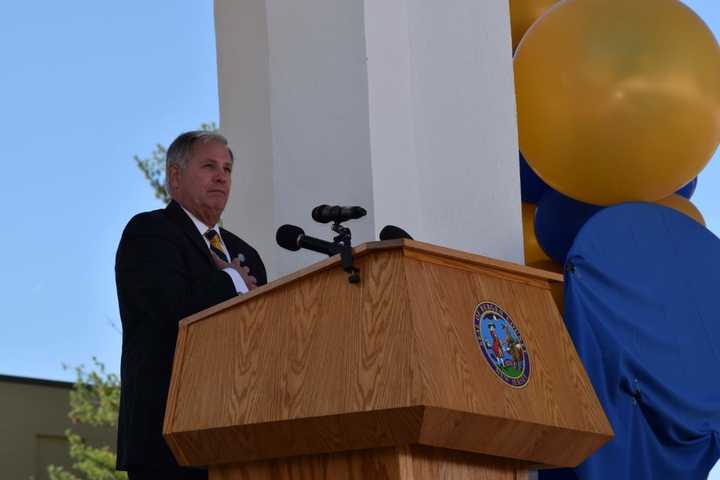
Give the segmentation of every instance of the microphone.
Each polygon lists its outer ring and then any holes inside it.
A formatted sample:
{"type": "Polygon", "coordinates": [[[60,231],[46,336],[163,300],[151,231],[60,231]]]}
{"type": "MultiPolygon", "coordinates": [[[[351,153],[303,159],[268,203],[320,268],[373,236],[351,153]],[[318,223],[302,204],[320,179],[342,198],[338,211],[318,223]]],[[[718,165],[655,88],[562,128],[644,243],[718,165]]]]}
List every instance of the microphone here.
{"type": "Polygon", "coordinates": [[[368,213],[364,208],[357,206],[341,206],[319,205],[312,210],[312,219],[319,223],[326,223],[333,222],[340,223],[349,220],[358,219],[363,217],[368,213]]]}
{"type": "Polygon", "coordinates": [[[279,246],[288,250],[297,251],[302,248],[306,249],[330,256],[340,253],[340,246],[333,243],[305,235],[303,228],[287,224],[279,227],[276,233],[276,241],[279,246]]]}
{"type": "Polygon", "coordinates": [[[386,225],[380,232],[379,237],[381,241],[387,240],[398,239],[405,239],[414,240],[405,230],[393,225],[386,225]]]}

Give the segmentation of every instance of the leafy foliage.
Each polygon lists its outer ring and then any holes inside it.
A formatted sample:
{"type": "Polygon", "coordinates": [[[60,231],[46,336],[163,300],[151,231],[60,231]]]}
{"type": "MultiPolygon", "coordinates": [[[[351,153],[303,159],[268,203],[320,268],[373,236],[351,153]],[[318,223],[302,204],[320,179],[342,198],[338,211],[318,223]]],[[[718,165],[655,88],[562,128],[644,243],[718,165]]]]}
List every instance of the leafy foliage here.
{"type": "MultiPolygon", "coordinates": [[[[69,417],[74,424],[85,424],[97,427],[116,427],[119,407],[120,385],[119,377],[115,374],[107,373],[104,365],[93,356],[93,370],[86,371],[83,365],[76,368],[77,379],[70,394],[70,408],[69,417]]],[[[80,435],[68,429],[65,433],[70,445],[70,456],[73,461],[73,467],[82,477],[77,476],[60,467],[52,465],[48,467],[48,473],[51,480],[122,480],[127,478],[126,473],[115,471],[115,453],[107,446],[95,447],[87,444],[80,435]]]]}
{"type": "Polygon", "coordinates": [[[167,150],[163,145],[157,144],[150,157],[142,159],[136,155],[133,158],[139,168],[145,176],[154,192],[156,197],[165,203],[169,203],[170,197],[165,184],[165,157],[167,150]]]}

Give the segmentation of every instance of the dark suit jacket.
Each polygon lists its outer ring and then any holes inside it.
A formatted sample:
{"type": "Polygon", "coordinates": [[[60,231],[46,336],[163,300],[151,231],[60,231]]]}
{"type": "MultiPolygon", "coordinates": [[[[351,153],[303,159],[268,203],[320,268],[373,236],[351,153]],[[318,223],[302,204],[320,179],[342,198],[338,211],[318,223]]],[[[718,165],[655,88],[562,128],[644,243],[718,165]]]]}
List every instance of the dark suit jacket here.
{"type": "MultiPolygon", "coordinates": [[[[207,245],[192,221],[174,200],[165,209],[137,214],[126,226],[119,245],[116,258],[116,282],[123,332],[121,371],[121,396],[118,429],[118,445],[117,468],[123,470],[145,467],[171,467],[177,465],[161,434],[178,328],[178,320],[237,295],[230,276],[215,266],[207,245]]],[[[245,256],[244,264],[257,279],[259,285],[266,283],[266,270],[256,250],[232,233],[221,228],[221,236],[232,258],[241,253],[245,256]]]]}

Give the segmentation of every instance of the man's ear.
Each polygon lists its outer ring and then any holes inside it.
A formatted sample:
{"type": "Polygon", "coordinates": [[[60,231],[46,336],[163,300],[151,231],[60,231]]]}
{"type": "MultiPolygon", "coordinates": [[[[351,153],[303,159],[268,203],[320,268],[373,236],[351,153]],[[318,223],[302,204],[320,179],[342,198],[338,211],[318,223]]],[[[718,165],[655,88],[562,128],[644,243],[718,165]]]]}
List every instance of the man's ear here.
{"type": "Polygon", "coordinates": [[[175,190],[176,190],[180,182],[181,168],[177,164],[173,164],[168,167],[166,172],[167,180],[167,184],[170,190],[169,194],[170,193],[175,190]]]}

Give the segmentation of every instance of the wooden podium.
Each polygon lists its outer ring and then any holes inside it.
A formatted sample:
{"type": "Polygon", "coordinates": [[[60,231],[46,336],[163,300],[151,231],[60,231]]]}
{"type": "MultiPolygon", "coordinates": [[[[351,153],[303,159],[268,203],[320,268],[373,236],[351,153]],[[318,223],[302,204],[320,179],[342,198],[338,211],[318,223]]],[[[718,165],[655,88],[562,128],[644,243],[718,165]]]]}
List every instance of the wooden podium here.
{"type": "Polygon", "coordinates": [[[209,466],[211,480],[260,479],[526,479],[528,467],[575,466],[612,437],[612,432],[552,299],[549,283],[563,281],[560,275],[409,240],[367,243],[355,249],[355,264],[360,268],[361,284],[350,284],[336,256],[181,321],[164,427],[165,438],[181,465],[209,466]],[[531,367],[529,379],[522,389],[508,385],[494,371],[476,337],[475,310],[482,302],[491,302],[503,308],[521,334],[531,367]]]}

